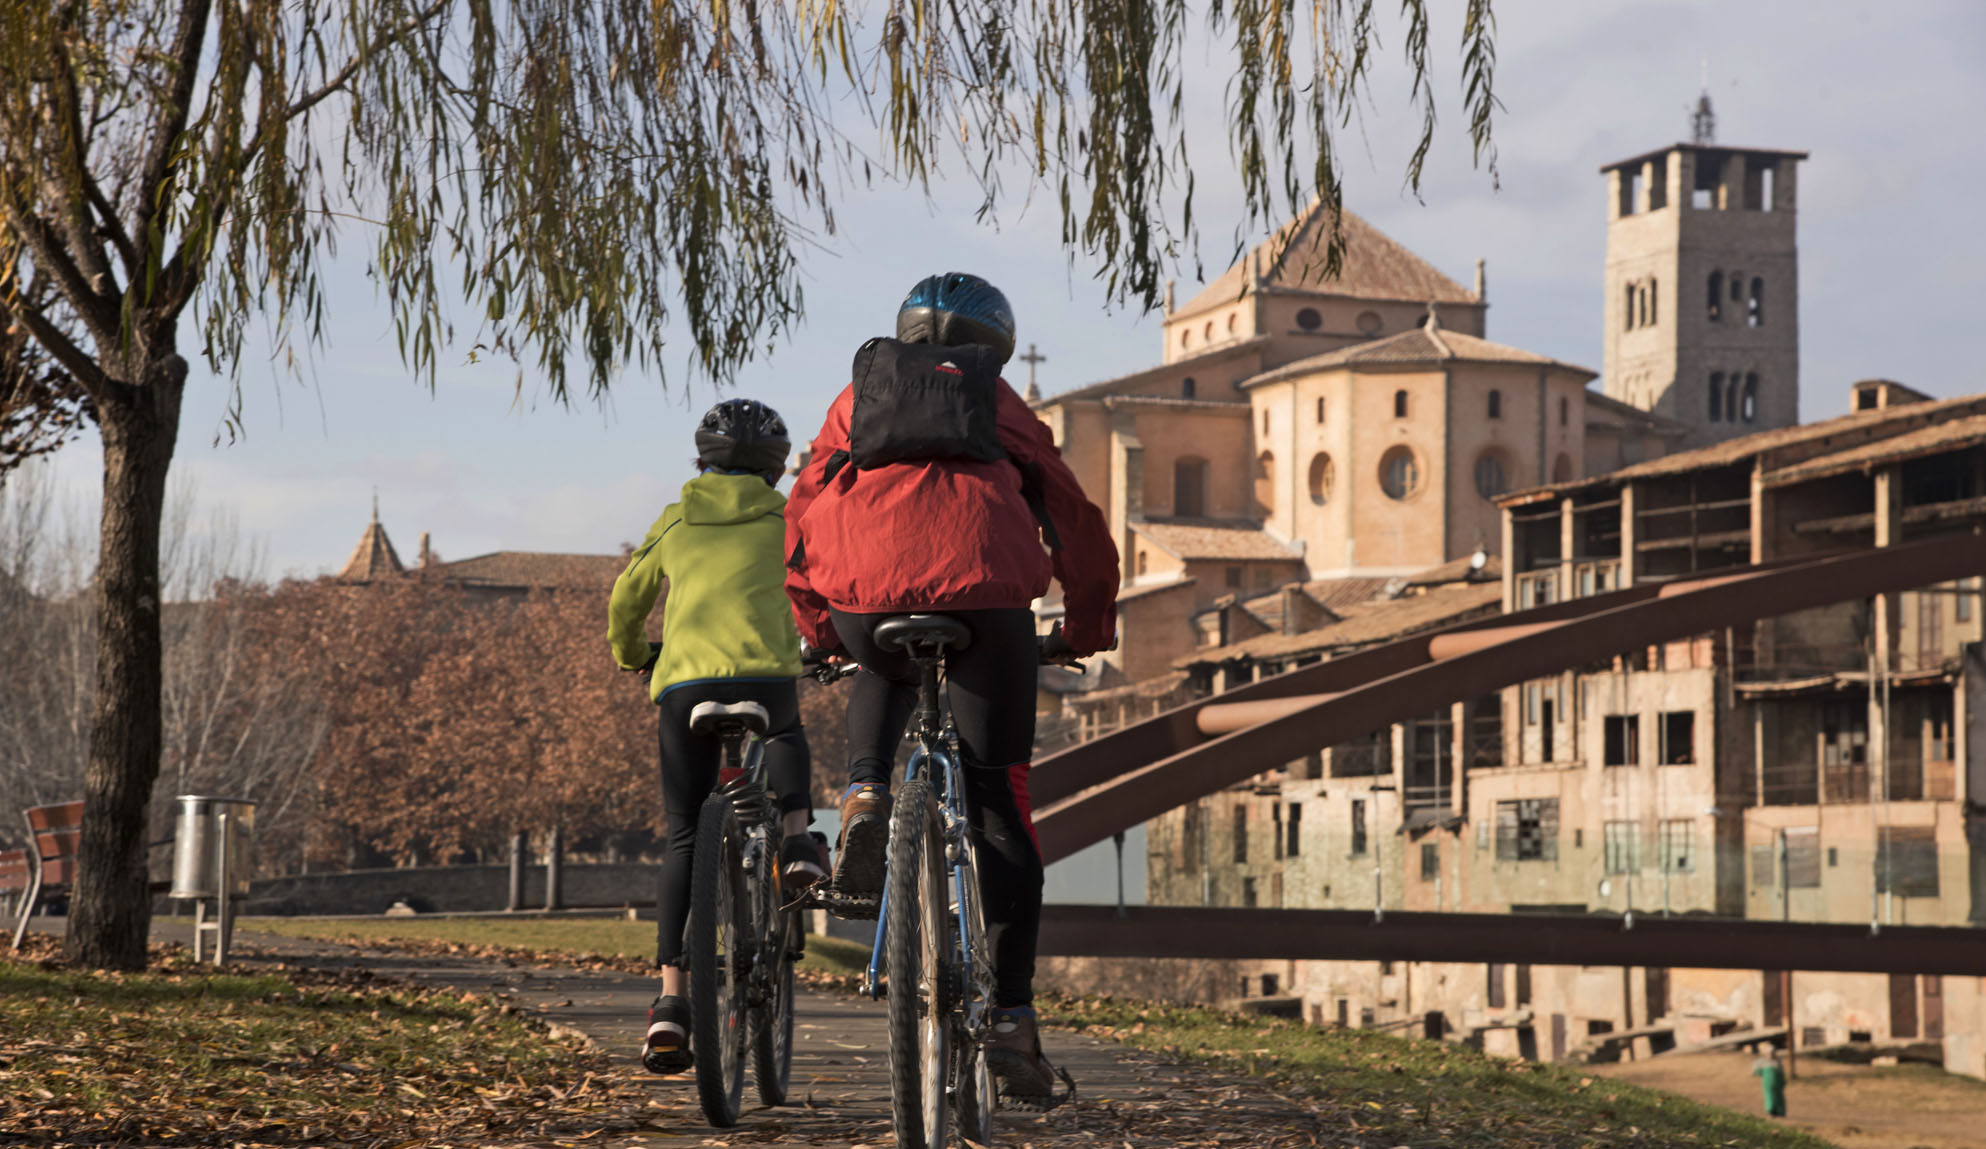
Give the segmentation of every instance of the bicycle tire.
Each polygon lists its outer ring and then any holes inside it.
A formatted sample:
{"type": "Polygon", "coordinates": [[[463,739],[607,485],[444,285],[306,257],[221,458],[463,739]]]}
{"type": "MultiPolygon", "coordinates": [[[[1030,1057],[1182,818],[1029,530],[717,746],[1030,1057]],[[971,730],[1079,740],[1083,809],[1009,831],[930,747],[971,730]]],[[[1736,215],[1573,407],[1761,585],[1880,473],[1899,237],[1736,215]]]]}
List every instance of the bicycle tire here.
{"type": "Polygon", "coordinates": [[[755,883],[766,895],[763,907],[771,924],[763,933],[757,950],[762,981],[759,1005],[754,1009],[752,1047],[754,1080],[759,1100],[766,1106],[784,1105],[789,1091],[794,1027],[795,977],[790,937],[800,928],[796,912],[779,909],[779,888],[769,880],[755,883]]]}
{"type": "Polygon", "coordinates": [[[947,1050],[952,1027],[942,1008],[950,942],[944,856],[936,795],[929,784],[921,780],[906,784],[896,796],[890,829],[887,881],[889,916],[885,933],[892,1122],[896,1149],[944,1149],[948,1132],[947,1089],[951,1066],[947,1050]]]}
{"type": "MultiPolygon", "coordinates": [[[[953,1122],[960,1142],[988,1146],[992,1140],[992,1115],[997,1106],[997,1091],[979,1035],[967,1031],[965,1008],[954,1011],[954,1052],[951,1068],[953,1122]]],[[[960,901],[958,911],[961,928],[954,937],[961,950],[970,935],[979,951],[973,956],[979,964],[991,960],[985,945],[985,925],[976,872],[976,850],[968,836],[954,877],[959,880],[960,901]]],[[[958,990],[969,997],[981,988],[964,982],[961,963],[958,990]]],[[[982,1007],[990,1011],[993,1003],[988,999],[982,1007]]]]}
{"type": "Polygon", "coordinates": [[[693,865],[690,917],[686,933],[687,969],[692,1015],[692,1042],[699,1099],[706,1117],[713,1126],[730,1127],[738,1122],[744,1077],[745,991],[738,975],[742,958],[751,945],[750,926],[738,880],[742,871],[740,834],[735,810],[729,798],[715,793],[707,799],[700,813],[693,865]]]}

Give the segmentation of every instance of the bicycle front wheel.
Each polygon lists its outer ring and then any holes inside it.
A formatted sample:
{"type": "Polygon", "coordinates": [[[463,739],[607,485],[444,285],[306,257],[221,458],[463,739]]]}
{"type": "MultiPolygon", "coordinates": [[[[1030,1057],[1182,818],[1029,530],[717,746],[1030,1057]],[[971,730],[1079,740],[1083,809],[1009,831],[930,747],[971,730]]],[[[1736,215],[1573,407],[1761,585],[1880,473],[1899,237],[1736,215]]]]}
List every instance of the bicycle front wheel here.
{"type": "Polygon", "coordinates": [[[687,969],[692,1017],[692,1041],[699,1098],[706,1117],[714,1126],[729,1127],[738,1121],[744,1074],[746,989],[739,974],[748,967],[752,941],[746,896],[740,887],[742,876],[741,834],[735,810],[729,798],[715,793],[705,803],[700,814],[692,875],[691,908],[686,936],[687,969]]]}
{"type": "Polygon", "coordinates": [[[920,780],[905,785],[896,797],[890,830],[887,884],[888,918],[885,934],[892,1117],[896,1149],[942,1149],[947,1139],[947,1077],[951,1068],[949,1055],[948,986],[950,936],[945,862],[937,799],[929,784],[920,780]]]}

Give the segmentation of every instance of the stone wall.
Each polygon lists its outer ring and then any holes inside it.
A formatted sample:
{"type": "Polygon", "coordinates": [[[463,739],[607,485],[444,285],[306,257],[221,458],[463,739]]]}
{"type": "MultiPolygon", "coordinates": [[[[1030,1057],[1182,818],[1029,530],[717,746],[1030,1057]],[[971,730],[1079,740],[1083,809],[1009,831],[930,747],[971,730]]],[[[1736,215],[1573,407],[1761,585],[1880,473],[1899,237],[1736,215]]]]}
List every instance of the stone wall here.
{"type": "MultiPolygon", "coordinates": [[[[379,915],[401,899],[422,912],[502,911],[508,904],[509,868],[506,864],[361,870],[260,879],[252,883],[246,912],[283,915],[379,915]]],[[[563,869],[563,906],[574,908],[654,905],[658,888],[660,865],[643,863],[566,864],[563,869]]],[[[545,899],[545,868],[530,866],[525,873],[524,907],[541,908],[545,899]]]]}

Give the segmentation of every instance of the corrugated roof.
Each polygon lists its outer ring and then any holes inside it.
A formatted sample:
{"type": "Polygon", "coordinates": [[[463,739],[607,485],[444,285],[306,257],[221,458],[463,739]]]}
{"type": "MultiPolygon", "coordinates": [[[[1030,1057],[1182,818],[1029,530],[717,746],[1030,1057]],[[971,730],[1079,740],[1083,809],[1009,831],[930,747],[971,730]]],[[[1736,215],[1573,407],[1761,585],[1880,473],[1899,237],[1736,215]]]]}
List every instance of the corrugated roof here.
{"type": "Polygon", "coordinates": [[[1367,645],[1398,638],[1467,619],[1469,615],[1493,613],[1500,608],[1502,589],[1500,583],[1437,589],[1426,594],[1347,607],[1344,621],[1296,635],[1268,634],[1220,647],[1201,649],[1173,660],[1173,667],[1243,658],[1260,660],[1290,657],[1309,653],[1367,645]]]}
{"type": "Polygon", "coordinates": [[[1242,382],[1243,389],[1319,371],[1350,366],[1371,366],[1461,362],[1514,364],[1552,367],[1594,379],[1595,373],[1584,367],[1568,364],[1536,353],[1440,327],[1438,321],[1371,342],[1360,343],[1296,361],[1242,382]]]}
{"type": "Polygon", "coordinates": [[[1298,291],[1369,299],[1480,303],[1473,293],[1351,211],[1341,213],[1344,248],[1341,270],[1336,278],[1323,280],[1331,229],[1329,217],[1320,201],[1252,250],[1168,318],[1187,316],[1231,304],[1243,296],[1253,266],[1262,265],[1264,290],[1298,291]]]}
{"type": "MultiPolygon", "coordinates": [[[[1500,506],[1523,504],[1552,494],[1598,486],[1619,486],[1631,480],[1668,475],[1747,462],[1761,455],[1804,447],[1827,447],[1831,437],[1845,436],[1841,450],[1902,435],[1923,426],[1986,413],[1986,395],[1971,396],[1853,412],[1821,421],[1768,430],[1664,456],[1601,475],[1511,492],[1494,500],[1500,506]]],[[[1787,463],[1787,470],[1812,455],[1787,463]]]]}
{"type": "Polygon", "coordinates": [[[504,551],[448,562],[436,563],[427,569],[429,573],[449,581],[471,586],[524,589],[578,583],[611,583],[628,564],[624,556],[504,551]]]}
{"type": "Polygon", "coordinates": [[[1234,560],[1272,560],[1293,561],[1301,558],[1301,548],[1277,539],[1263,531],[1258,524],[1247,520],[1169,518],[1143,520],[1130,524],[1133,530],[1181,561],[1229,559],[1234,560]]]}
{"type": "Polygon", "coordinates": [[[1763,480],[1766,486],[1779,486],[1914,458],[1938,454],[1986,442],[1986,414],[1977,414],[1938,423],[1864,445],[1822,455],[1767,473],[1763,480]]]}

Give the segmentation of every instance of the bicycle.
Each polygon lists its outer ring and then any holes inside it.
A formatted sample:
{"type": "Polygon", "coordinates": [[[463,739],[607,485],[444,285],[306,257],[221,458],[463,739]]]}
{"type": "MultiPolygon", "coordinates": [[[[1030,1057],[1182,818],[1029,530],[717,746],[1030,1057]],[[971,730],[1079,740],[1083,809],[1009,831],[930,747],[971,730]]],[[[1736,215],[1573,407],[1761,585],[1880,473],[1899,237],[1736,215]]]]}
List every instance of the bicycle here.
{"type": "MultiPolygon", "coordinates": [[[[795,963],[804,953],[804,930],[798,916],[801,900],[785,901],[780,875],[781,817],[763,765],[764,738],[771,715],[757,701],[709,701],[696,705],[689,716],[690,730],[720,738],[723,756],[716,786],[701,807],[692,861],[691,906],[684,939],[695,1075],[701,1107],[713,1126],[728,1127],[737,1123],[742,1097],[745,1055],[749,1045],[757,1094],[765,1106],[783,1105],[789,1089],[794,1025],[795,963]]],[[[825,684],[854,673],[858,667],[829,664],[809,654],[809,672],[825,684]]],[[[651,661],[637,670],[644,679],[660,653],[661,643],[650,642],[651,661]]]]}
{"type": "MultiPolygon", "coordinates": [[[[912,736],[916,739],[891,816],[886,880],[878,908],[877,942],[866,973],[865,990],[871,998],[887,995],[892,1118],[897,1149],[941,1149],[953,1122],[962,1138],[982,1145],[990,1141],[991,1119],[998,1100],[983,1048],[990,1029],[994,986],[977,875],[976,849],[970,834],[957,733],[943,700],[941,669],[947,648],[962,651],[972,639],[968,626],[953,617],[912,613],[884,619],[873,631],[879,647],[906,650],[919,674],[919,697],[912,736]],[[885,965],[888,971],[887,994],[880,976],[885,965]]],[[[1070,665],[1058,631],[1042,640],[1042,660],[1070,665]]]]}

